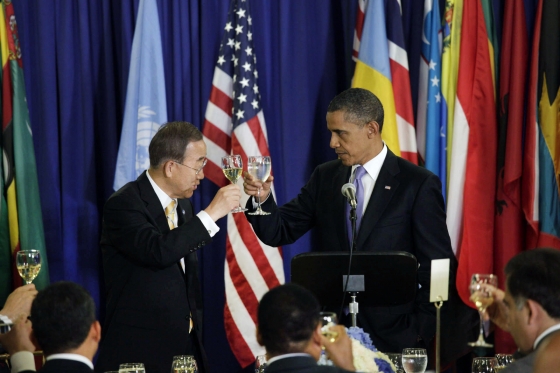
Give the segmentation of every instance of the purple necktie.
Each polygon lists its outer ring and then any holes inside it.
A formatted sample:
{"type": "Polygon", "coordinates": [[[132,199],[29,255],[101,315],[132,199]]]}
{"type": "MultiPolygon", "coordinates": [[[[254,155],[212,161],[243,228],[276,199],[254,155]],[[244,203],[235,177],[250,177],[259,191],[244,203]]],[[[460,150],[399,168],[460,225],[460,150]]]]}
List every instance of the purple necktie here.
{"type": "MultiPolygon", "coordinates": [[[[355,175],[353,183],[356,188],[356,198],[357,202],[356,215],[356,236],[358,233],[364,209],[363,202],[364,204],[364,190],[361,178],[366,174],[366,169],[362,166],[358,166],[355,170],[355,175]]],[[[351,222],[349,217],[350,215],[350,204],[348,204],[347,207],[348,229],[349,239],[351,242],[352,236],[351,222]]]]}

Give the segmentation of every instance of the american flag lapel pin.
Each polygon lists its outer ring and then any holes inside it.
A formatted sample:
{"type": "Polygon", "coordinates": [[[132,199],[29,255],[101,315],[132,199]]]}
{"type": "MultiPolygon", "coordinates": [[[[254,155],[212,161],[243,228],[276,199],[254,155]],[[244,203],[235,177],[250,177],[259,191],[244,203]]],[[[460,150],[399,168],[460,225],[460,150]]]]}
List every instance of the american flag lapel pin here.
{"type": "Polygon", "coordinates": [[[390,190],[391,188],[391,186],[387,185],[385,187],[386,190],[390,190]]]}

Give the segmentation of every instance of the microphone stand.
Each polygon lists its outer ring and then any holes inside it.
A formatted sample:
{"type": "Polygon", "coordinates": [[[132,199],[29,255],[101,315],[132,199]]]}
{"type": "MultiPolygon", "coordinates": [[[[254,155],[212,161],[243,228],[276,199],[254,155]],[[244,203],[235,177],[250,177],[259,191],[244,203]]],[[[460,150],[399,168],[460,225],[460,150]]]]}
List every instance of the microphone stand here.
{"type": "MultiPolygon", "coordinates": [[[[346,294],[350,277],[352,260],[353,252],[356,246],[356,221],[357,219],[355,203],[351,206],[350,213],[350,217],[352,237],[351,241],[350,250],[348,269],[348,273],[344,287],[343,292],[343,296],[342,303],[340,307],[339,320],[343,317],[342,316],[346,294]]],[[[352,325],[354,327],[358,326],[356,322],[358,310],[358,304],[355,300],[356,293],[353,291],[352,301],[349,305],[349,312],[351,313],[352,325]]]]}

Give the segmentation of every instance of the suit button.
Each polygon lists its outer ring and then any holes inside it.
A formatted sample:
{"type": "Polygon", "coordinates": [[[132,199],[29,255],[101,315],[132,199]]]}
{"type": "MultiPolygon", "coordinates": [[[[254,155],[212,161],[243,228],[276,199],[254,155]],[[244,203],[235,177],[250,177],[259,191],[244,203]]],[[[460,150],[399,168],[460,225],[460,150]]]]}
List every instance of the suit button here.
{"type": "Polygon", "coordinates": [[[203,247],[205,245],[205,241],[202,241],[201,244],[203,247]]]}

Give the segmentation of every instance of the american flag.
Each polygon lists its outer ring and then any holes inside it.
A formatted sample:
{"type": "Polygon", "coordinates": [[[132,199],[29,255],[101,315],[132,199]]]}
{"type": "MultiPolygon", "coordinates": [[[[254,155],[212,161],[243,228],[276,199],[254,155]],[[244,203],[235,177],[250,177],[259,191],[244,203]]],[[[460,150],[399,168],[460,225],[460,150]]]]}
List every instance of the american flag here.
{"type": "MultiPolygon", "coordinates": [[[[206,176],[220,187],[228,183],[221,169],[221,157],[231,154],[238,154],[242,156],[246,168],[247,156],[260,155],[270,155],[268,146],[267,133],[257,81],[258,75],[256,66],[257,60],[253,46],[252,21],[249,10],[248,0],[233,0],[230,6],[228,20],[225,26],[217,64],[215,68],[211,93],[206,112],[203,132],[208,149],[208,163],[205,169],[206,176]]],[[[225,280],[226,302],[224,309],[224,320],[227,338],[234,354],[243,368],[254,362],[255,356],[265,354],[264,350],[256,340],[257,306],[263,295],[270,289],[284,282],[284,275],[281,248],[270,247],[259,241],[243,213],[230,214],[227,218],[226,259],[224,275],[225,280]]]]}

